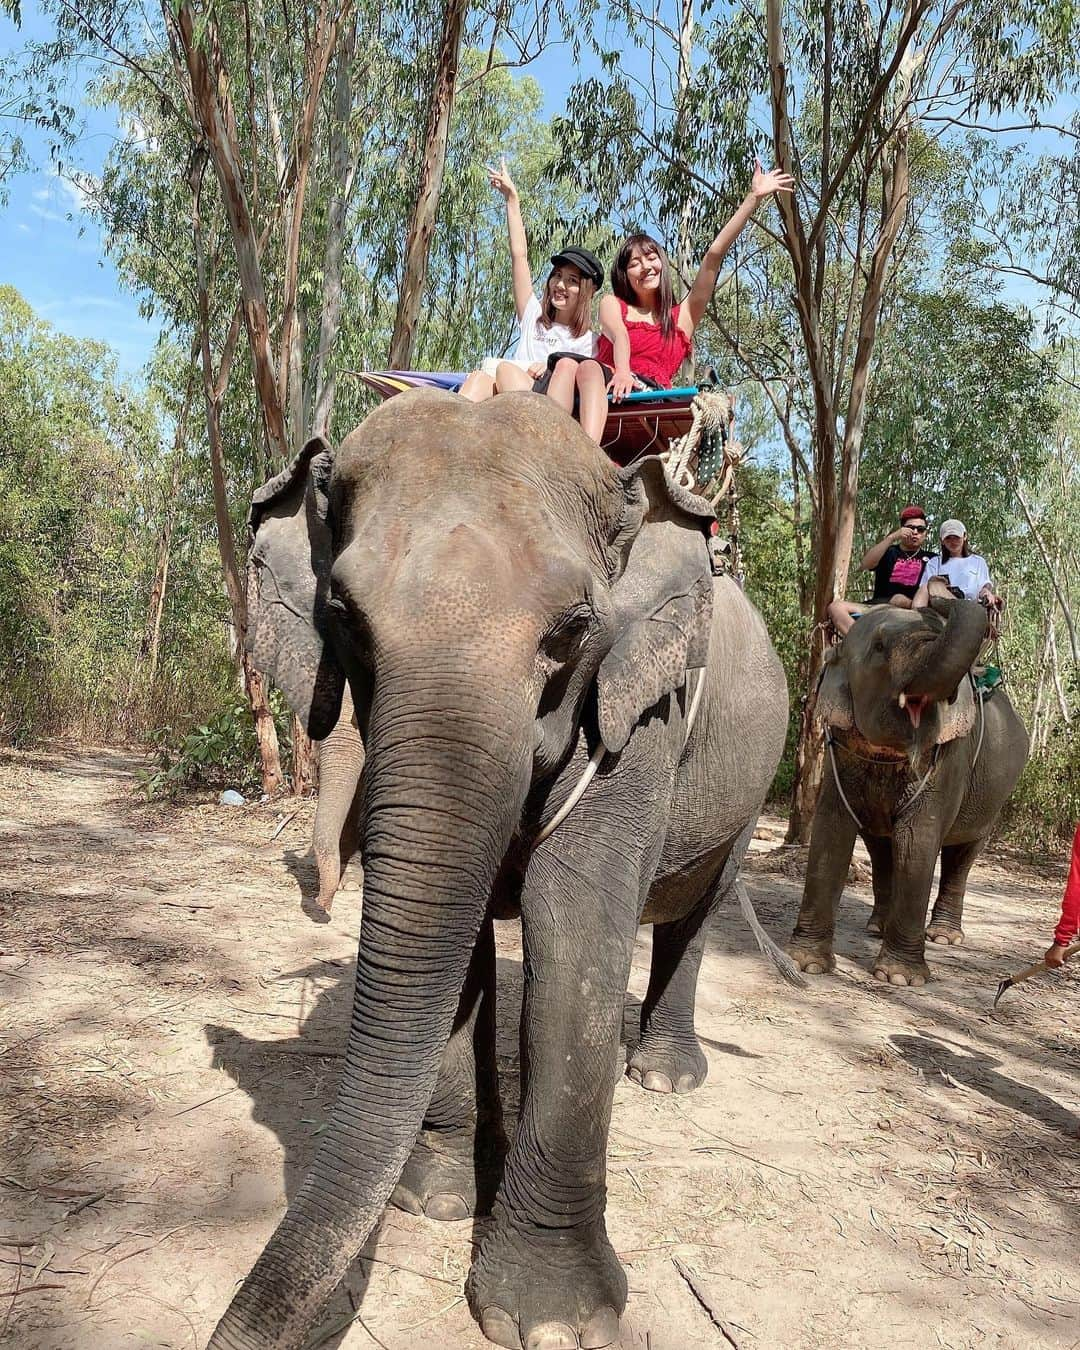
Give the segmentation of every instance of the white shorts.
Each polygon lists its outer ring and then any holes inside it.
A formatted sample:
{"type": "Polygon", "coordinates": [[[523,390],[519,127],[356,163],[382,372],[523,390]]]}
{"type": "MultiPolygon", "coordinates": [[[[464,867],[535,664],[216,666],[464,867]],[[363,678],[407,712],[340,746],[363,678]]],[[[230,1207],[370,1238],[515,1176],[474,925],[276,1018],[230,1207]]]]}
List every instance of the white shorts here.
{"type": "Polygon", "coordinates": [[[481,372],[491,378],[495,379],[498,367],[504,362],[526,371],[535,363],[531,361],[521,360],[505,357],[488,357],[483,360],[480,367],[481,372]]]}

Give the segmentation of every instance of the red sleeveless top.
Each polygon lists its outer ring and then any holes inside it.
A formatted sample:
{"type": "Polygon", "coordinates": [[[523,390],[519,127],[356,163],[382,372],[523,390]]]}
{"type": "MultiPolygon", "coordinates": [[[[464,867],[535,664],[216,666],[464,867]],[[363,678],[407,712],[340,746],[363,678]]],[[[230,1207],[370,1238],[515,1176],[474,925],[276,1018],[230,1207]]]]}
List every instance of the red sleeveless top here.
{"type": "MultiPolygon", "coordinates": [[[[630,368],[636,374],[653,380],[661,387],[670,388],[675,374],[682,362],[692,351],[692,340],[677,324],[680,308],[677,303],[672,309],[673,332],[665,339],[659,325],[646,321],[627,319],[628,305],[619,298],[620,311],[627,328],[630,344],[630,368]]],[[[614,367],[614,348],[606,334],[601,334],[597,342],[596,358],[607,366],[614,367]]]]}

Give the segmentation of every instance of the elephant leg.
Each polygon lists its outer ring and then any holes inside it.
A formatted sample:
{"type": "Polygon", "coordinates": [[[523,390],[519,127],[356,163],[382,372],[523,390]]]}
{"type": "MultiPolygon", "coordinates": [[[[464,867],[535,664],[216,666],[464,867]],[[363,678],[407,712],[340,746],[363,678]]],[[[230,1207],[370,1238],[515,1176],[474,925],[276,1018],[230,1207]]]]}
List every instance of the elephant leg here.
{"type": "Polygon", "coordinates": [[[802,902],[794,931],[786,949],[801,970],[811,973],[822,973],[834,969],[833,941],[837,906],[845,884],[856,837],[856,825],[840,799],[833,776],[827,770],[813,822],[809,855],[802,902]]]}
{"type": "Polygon", "coordinates": [[[479,1250],[466,1286],[470,1304],[487,1338],[506,1347],[604,1347],[616,1340],[627,1293],[626,1277],[609,1241],[604,1220],[607,1135],[617,1074],[622,1014],[636,928],[637,866],[615,850],[598,847],[594,837],[577,846],[559,839],[563,855],[534,856],[521,901],[526,978],[524,1094],[519,1124],[494,1210],[494,1221],[479,1250]],[[544,873],[543,895],[531,894],[538,871],[544,873]],[[618,883],[599,875],[605,865],[618,875],[618,883]]]}
{"type": "Polygon", "coordinates": [[[926,936],[933,942],[957,945],[963,942],[964,935],[962,929],[963,905],[968,875],[983,843],[982,839],[961,844],[943,846],[941,853],[940,881],[939,888],[926,936]]]}
{"type": "Polygon", "coordinates": [[[749,824],[735,842],[717,880],[710,887],[700,905],[679,921],[654,925],[649,985],[641,1011],[641,1036],[627,1067],[628,1076],[647,1090],[665,1093],[689,1093],[701,1085],[707,1077],[708,1063],[696,1036],[694,1020],[698,977],[708,931],[708,919],[730,893],[757,820],[749,824]]]}
{"type": "Polygon", "coordinates": [[[704,901],[682,920],[654,925],[649,985],[641,1012],[641,1036],[627,1067],[628,1076],[646,1090],[664,1093],[689,1093],[701,1085],[707,1076],[708,1064],[695,1033],[694,1014],[697,981],[707,933],[707,920],[713,908],[712,900],[704,901]]]}
{"type": "Polygon", "coordinates": [[[864,835],[863,839],[871,858],[874,902],[872,912],[867,923],[867,932],[874,936],[883,936],[892,900],[893,870],[892,841],[890,837],[864,835]]]}
{"type": "Polygon", "coordinates": [[[897,985],[923,986],[931,977],[925,961],[925,934],[926,916],[937,850],[915,836],[924,832],[908,826],[893,835],[893,892],[881,950],[871,966],[875,979],[897,985]]]}
{"type": "Polygon", "coordinates": [[[489,917],[481,929],[462,992],[453,1029],[441,1063],[438,1079],[414,1148],[390,1201],[399,1208],[445,1222],[490,1212],[500,1180],[507,1147],[502,1118],[495,1053],[495,954],[493,924],[489,917]]]}

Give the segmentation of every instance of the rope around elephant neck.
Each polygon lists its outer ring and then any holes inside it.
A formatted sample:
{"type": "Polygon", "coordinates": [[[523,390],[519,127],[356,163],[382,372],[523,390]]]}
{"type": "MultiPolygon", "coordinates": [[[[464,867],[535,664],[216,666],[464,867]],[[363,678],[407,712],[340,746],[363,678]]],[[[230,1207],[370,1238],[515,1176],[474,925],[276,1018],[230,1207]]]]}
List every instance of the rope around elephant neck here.
{"type": "MultiPolygon", "coordinates": [[[[580,778],[567,799],[552,818],[534,838],[533,848],[545,841],[567,817],[583,796],[607,753],[602,740],[592,754],[580,778]]],[[[691,700],[683,746],[684,752],[696,720],[705,681],[706,670],[701,668],[691,700]]],[[[691,677],[687,671],[687,682],[691,677]]]]}
{"type": "MultiPolygon", "coordinates": [[[[830,727],[826,733],[826,740],[835,786],[843,804],[861,834],[864,828],[848,799],[840,782],[836,761],[834,748],[836,743],[830,727]]],[[[927,771],[911,795],[902,805],[896,815],[896,819],[907,813],[927,786],[938,760],[939,745],[935,745],[927,771]]],[[[848,752],[867,762],[889,763],[894,762],[898,764],[904,761],[877,761],[869,760],[853,751],[848,752]]],[[[841,749],[848,750],[847,746],[841,745],[841,749]]]]}

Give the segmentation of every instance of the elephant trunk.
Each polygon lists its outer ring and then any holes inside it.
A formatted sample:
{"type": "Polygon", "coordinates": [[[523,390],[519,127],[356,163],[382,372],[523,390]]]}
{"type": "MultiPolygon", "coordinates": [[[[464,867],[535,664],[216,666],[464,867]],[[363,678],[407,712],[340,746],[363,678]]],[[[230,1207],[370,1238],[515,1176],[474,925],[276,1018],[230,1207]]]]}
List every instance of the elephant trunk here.
{"type": "Polygon", "coordinates": [[[916,698],[928,703],[947,700],[953,697],[959,684],[976,659],[986,634],[987,622],[985,609],[976,602],[936,597],[931,601],[934,610],[946,617],[945,626],[937,637],[921,645],[903,687],[908,699],[916,698]]]}
{"type": "Polygon", "coordinates": [[[210,1340],[210,1350],[291,1350],[299,1345],[378,1220],[409,1156],[430,1099],[495,876],[524,803],[531,760],[531,717],[524,708],[508,708],[509,692],[455,680],[450,698],[445,668],[436,686],[429,668],[401,695],[376,693],[369,726],[364,832],[365,889],[351,1028],[337,1100],[308,1175],[256,1264],[236,1295],[210,1340]]]}
{"type": "Polygon", "coordinates": [[[344,867],[357,846],[354,805],[365,760],[364,746],[356,723],[351,695],[346,687],[339,720],[330,733],[321,743],[319,789],[312,844],[319,876],[319,903],[329,913],[344,867]]]}

